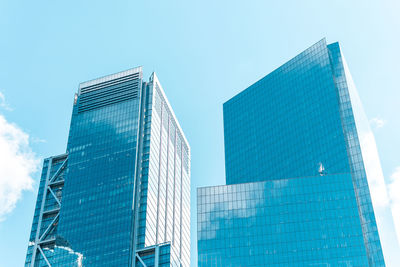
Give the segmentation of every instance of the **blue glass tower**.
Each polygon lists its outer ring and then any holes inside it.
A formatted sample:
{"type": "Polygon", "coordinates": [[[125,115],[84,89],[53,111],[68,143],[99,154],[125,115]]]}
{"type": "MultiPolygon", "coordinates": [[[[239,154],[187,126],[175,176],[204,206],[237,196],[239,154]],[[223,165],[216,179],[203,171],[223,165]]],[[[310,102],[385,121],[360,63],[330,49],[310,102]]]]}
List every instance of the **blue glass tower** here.
{"type": "Polygon", "coordinates": [[[364,142],[371,133],[359,112],[359,100],[338,43],[327,45],[323,39],[231,99],[224,104],[224,121],[226,186],[198,188],[198,266],[385,266],[369,185],[383,182],[376,150],[368,150],[368,155],[363,147],[374,142],[364,142]]]}
{"type": "Polygon", "coordinates": [[[189,266],[190,258],[189,238],[190,234],[190,148],[156,75],[152,74],[148,82],[142,81],[142,68],[138,67],[129,70],[81,83],[74,100],[67,150],[65,154],[48,158],[44,162],[25,266],[189,266]]]}

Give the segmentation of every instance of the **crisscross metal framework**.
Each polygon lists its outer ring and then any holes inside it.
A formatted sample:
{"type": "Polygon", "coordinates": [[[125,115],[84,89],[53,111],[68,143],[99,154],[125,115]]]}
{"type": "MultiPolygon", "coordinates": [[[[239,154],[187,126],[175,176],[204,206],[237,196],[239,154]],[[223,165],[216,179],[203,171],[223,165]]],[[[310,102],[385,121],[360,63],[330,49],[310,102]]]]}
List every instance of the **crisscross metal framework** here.
{"type": "Polygon", "coordinates": [[[36,258],[40,253],[48,266],[51,267],[51,264],[43,251],[43,248],[55,245],[56,238],[49,234],[56,230],[58,223],[61,206],[61,195],[57,196],[55,189],[56,187],[60,193],[64,185],[64,178],[62,175],[67,167],[68,157],[67,153],[49,158],[45,184],[43,190],[43,194],[39,218],[36,231],[36,235],[34,243],[34,247],[31,260],[31,267],[35,265],[36,258]],[[44,217],[50,218],[52,219],[50,223],[44,231],[41,231],[44,217]],[[46,209],[46,204],[51,200],[56,202],[56,207],[51,209],[46,209]],[[51,175],[53,168],[59,165],[58,169],[51,175]],[[61,165],[54,163],[59,163],[62,162],[61,165]]]}
{"type": "Polygon", "coordinates": [[[144,254],[150,254],[154,255],[154,267],[158,267],[159,265],[159,253],[160,245],[164,245],[165,244],[160,244],[158,245],[156,245],[139,249],[136,250],[136,259],[138,259],[141,265],[141,267],[148,267],[145,263],[141,257],[144,254]]]}

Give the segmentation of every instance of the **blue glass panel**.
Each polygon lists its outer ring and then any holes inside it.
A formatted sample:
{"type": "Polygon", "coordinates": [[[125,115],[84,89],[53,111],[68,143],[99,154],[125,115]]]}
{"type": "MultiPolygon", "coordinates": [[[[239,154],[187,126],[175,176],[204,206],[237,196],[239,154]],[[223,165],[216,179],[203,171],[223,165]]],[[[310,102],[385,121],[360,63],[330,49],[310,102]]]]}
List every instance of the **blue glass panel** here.
{"type": "Polygon", "coordinates": [[[339,174],[289,179],[283,179],[270,181],[202,188],[198,188],[198,263],[201,267],[210,266],[369,266],[352,182],[351,174],[339,174]]]}

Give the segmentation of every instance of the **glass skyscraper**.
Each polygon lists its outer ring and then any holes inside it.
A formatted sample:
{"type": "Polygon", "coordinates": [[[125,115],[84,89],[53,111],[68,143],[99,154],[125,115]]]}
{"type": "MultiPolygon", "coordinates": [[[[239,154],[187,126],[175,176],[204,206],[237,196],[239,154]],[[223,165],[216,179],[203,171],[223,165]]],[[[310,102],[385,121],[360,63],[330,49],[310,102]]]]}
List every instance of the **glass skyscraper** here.
{"type": "Polygon", "coordinates": [[[44,160],[41,178],[28,249],[25,266],[190,266],[190,147],[159,82],[154,72],[147,83],[142,80],[142,68],[138,67],[125,71],[82,83],[74,99],[72,116],[66,153],[48,158],[44,160]]]}
{"type": "Polygon", "coordinates": [[[199,188],[197,192],[198,210],[198,266],[385,266],[384,259],[370,192],[381,186],[384,182],[373,136],[362,113],[357,93],[338,43],[329,44],[323,39],[223,104],[224,122],[226,186],[220,186],[199,188]]]}

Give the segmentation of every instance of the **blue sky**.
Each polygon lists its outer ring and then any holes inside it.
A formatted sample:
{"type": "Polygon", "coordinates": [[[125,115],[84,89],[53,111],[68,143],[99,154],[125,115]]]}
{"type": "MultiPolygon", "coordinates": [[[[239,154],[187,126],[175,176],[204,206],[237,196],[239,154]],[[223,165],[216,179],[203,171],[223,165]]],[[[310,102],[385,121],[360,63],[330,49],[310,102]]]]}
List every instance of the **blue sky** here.
{"type": "MultiPolygon", "coordinates": [[[[80,82],[140,65],[144,66],[145,77],[156,71],[192,148],[192,263],[196,261],[195,187],[224,183],[224,171],[222,103],[323,37],[329,42],[340,42],[365,110],[374,131],[385,177],[393,192],[400,192],[400,92],[399,88],[400,58],[400,1],[380,1],[259,1],[115,1],[111,4],[107,1],[8,1],[0,0],[0,136],[0,191],[0,213],[0,266],[22,266],[25,258],[39,178],[38,164],[45,157],[65,152],[73,97],[80,82]]],[[[398,205],[400,215],[400,199],[392,198],[392,203],[398,205]]]]}

